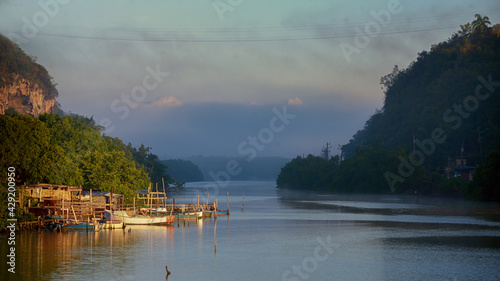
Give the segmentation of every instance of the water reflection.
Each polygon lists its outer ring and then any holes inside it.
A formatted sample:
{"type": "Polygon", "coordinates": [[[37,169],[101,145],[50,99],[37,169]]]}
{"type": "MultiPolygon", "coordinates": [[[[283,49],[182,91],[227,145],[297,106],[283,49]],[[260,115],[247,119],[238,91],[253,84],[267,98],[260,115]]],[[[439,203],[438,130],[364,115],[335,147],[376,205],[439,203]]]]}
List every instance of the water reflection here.
{"type": "MultiPolygon", "coordinates": [[[[498,206],[468,204],[454,200],[439,202],[428,200],[382,196],[376,197],[345,197],[308,194],[293,198],[277,194],[273,183],[232,183],[226,188],[230,193],[231,215],[197,221],[175,222],[171,227],[131,226],[124,230],[90,232],[80,231],[63,234],[47,232],[21,233],[18,237],[18,268],[22,270],[23,280],[162,280],[166,277],[166,265],[171,272],[169,280],[280,280],[285,272],[299,266],[310,280],[432,280],[498,280],[500,253],[500,230],[498,206]],[[338,245],[324,261],[314,263],[313,257],[319,240],[329,240],[338,245]],[[242,199],[241,194],[245,194],[245,211],[240,210],[242,199]]],[[[0,249],[4,252],[6,239],[0,238],[0,249]]],[[[189,201],[193,194],[186,194],[184,198],[176,199],[189,201]]],[[[227,198],[224,190],[221,201],[227,198]]]]}

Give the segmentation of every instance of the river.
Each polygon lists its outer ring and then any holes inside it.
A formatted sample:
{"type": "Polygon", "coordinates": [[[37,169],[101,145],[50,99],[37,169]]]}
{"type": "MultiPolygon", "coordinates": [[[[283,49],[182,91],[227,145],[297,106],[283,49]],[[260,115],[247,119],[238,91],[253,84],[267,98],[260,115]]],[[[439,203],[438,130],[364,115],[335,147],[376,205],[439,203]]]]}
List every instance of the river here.
{"type": "MultiPolygon", "coordinates": [[[[225,208],[228,191],[231,215],[185,223],[176,223],[170,227],[132,226],[124,230],[94,232],[72,231],[68,233],[25,232],[16,234],[16,274],[9,273],[6,268],[7,238],[0,238],[2,280],[142,280],[235,280],[454,280],[500,280],[500,205],[472,202],[464,200],[392,195],[376,196],[310,194],[278,191],[273,182],[231,182],[226,186],[209,189],[209,203],[217,199],[221,208],[225,208]],[[165,265],[172,273],[166,277],[165,265]]],[[[194,203],[198,194],[206,201],[205,189],[209,183],[189,183],[185,193],[174,195],[176,203],[194,203]]]]}

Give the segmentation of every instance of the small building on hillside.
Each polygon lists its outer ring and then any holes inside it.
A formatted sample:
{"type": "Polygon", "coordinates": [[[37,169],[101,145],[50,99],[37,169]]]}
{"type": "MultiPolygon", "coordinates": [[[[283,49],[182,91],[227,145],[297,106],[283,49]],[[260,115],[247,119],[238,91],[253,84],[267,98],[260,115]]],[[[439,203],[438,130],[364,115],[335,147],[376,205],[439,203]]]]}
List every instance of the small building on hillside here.
{"type": "Polygon", "coordinates": [[[467,163],[466,159],[462,158],[448,158],[448,165],[445,169],[445,173],[448,179],[460,177],[462,177],[469,181],[473,181],[473,175],[474,175],[477,168],[476,166],[467,166],[466,167],[467,163]]]}
{"type": "Polygon", "coordinates": [[[455,178],[460,177],[462,177],[468,180],[468,181],[472,181],[477,168],[478,167],[471,166],[467,166],[469,167],[461,167],[455,168],[455,172],[454,176],[455,178]]]}

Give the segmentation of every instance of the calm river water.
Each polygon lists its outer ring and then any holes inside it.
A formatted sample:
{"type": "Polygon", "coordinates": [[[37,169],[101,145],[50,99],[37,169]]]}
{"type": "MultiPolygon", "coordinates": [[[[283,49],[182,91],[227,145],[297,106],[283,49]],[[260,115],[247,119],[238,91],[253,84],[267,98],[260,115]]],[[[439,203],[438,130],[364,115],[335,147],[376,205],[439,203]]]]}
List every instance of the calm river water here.
{"type": "MultiPolygon", "coordinates": [[[[16,274],[7,273],[6,268],[7,239],[0,238],[2,280],[166,280],[165,265],[172,272],[167,280],[444,280],[500,280],[500,205],[475,203],[467,201],[405,196],[355,196],[311,195],[277,191],[274,182],[233,182],[217,191],[210,187],[210,203],[217,198],[221,208],[226,208],[226,193],[229,192],[230,216],[196,222],[175,224],[169,227],[127,227],[125,232],[121,230],[93,232],[75,231],[64,234],[45,232],[19,233],[16,237],[16,274]],[[240,208],[245,194],[244,211],[240,208]]],[[[194,203],[199,192],[206,199],[203,189],[207,183],[191,183],[184,194],[175,194],[176,203],[194,203]]]]}

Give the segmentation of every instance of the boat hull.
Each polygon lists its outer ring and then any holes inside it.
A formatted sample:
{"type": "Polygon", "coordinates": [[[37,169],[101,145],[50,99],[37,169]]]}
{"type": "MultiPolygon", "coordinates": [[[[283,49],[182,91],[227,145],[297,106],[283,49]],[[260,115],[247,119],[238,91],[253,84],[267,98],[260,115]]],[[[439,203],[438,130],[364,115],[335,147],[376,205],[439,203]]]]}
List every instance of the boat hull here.
{"type": "Polygon", "coordinates": [[[203,212],[192,212],[188,213],[185,213],[175,214],[175,220],[181,220],[179,221],[188,220],[186,221],[193,220],[197,220],[203,218],[203,212]]]}
{"type": "Polygon", "coordinates": [[[172,223],[174,219],[174,216],[129,216],[126,212],[120,211],[116,211],[112,213],[106,210],[106,219],[118,220],[127,225],[168,225],[172,223]]]}
{"type": "Polygon", "coordinates": [[[100,225],[98,222],[78,222],[68,221],[67,224],[66,224],[69,229],[84,230],[99,230],[101,226],[100,225]]]}
{"type": "Polygon", "coordinates": [[[230,213],[230,211],[228,210],[218,210],[216,212],[215,210],[215,214],[218,216],[223,215],[229,215],[230,213]]]}
{"type": "Polygon", "coordinates": [[[123,222],[119,220],[107,220],[102,224],[102,228],[105,229],[119,229],[123,228],[123,222]]]}

